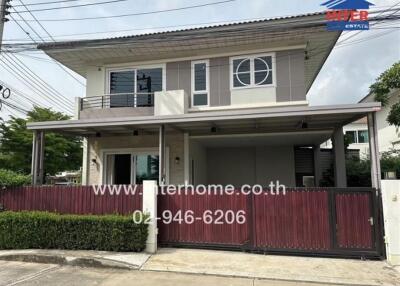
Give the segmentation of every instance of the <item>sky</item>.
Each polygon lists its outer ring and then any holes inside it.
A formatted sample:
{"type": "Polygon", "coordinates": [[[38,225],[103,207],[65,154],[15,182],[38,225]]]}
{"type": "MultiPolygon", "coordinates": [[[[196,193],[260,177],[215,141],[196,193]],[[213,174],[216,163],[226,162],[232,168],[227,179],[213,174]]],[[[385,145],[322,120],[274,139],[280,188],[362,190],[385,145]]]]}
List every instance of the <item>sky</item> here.
{"type": "MultiPolygon", "coordinates": [[[[277,17],[322,11],[321,0],[236,0],[231,2],[205,7],[173,12],[89,21],[55,22],[41,22],[52,36],[80,33],[99,32],[121,30],[131,30],[117,33],[113,32],[92,35],[78,36],[64,36],[55,38],[59,40],[88,39],[138,34],[165,30],[159,27],[170,27],[166,30],[174,30],[171,26],[198,26],[203,23],[220,22],[232,22],[245,19],[277,17]]],[[[356,41],[354,44],[335,48],[332,52],[307,95],[310,105],[344,104],[355,103],[368,94],[369,87],[379,75],[395,62],[400,60],[400,21],[386,23],[395,29],[372,29],[368,31],[343,33],[341,40],[358,33],[352,40],[356,41]]],[[[112,15],[143,12],[175,8],[220,1],[221,0],[128,0],[123,2],[61,10],[34,12],[37,19],[55,18],[69,18],[112,15]]],[[[18,56],[27,66],[70,101],[70,110],[73,106],[74,98],[84,96],[85,88],[41,52],[27,52],[18,56]]],[[[7,83],[12,88],[19,90],[34,101],[49,106],[53,105],[51,101],[38,98],[31,90],[5,70],[0,61],[0,80],[7,83]]],[[[27,35],[12,20],[5,24],[4,36],[4,44],[8,44],[16,40],[23,40],[30,41],[27,35]]],[[[372,9],[386,9],[399,2],[396,8],[400,8],[399,0],[372,0],[375,5],[372,9]]],[[[92,0],[81,0],[70,2],[60,3],[56,5],[38,6],[28,6],[32,9],[51,7],[66,6],[97,2],[92,0]]],[[[28,110],[32,105],[25,99],[17,95],[12,95],[9,101],[28,110]]],[[[43,37],[47,35],[35,22],[30,22],[31,26],[43,37]]],[[[0,117],[7,119],[10,113],[4,106],[0,113],[0,117]]],[[[51,1],[49,0],[22,0],[27,4],[51,1]]],[[[32,19],[30,15],[26,13],[21,15],[26,19],[32,19]]],[[[12,5],[21,5],[19,0],[13,0],[12,5]]],[[[24,7],[16,7],[18,11],[23,11],[24,7]]],[[[84,78],[75,74],[84,83],[84,78]]],[[[52,106],[58,111],[63,108],[52,106]]],[[[38,38],[32,31],[31,36],[38,38]]],[[[14,14],[15,19],[19,17],[14,14]]],[[[23,26],[26,30],[30,28],[23,26]]]]}

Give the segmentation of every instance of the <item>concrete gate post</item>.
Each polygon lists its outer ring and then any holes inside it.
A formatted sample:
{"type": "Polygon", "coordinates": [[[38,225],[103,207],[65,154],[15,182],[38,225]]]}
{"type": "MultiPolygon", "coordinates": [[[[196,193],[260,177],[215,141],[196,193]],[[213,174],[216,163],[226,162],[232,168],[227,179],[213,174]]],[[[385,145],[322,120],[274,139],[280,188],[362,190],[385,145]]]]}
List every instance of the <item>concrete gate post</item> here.
{"type": "Polygon", "coordinates": [[[157,191],[158,187],[157,185],[157,181],[143,181],[143,192],[142,196],[143,204],[142,209],[144,213],[150,216],[148,227],[148,235],[146,243],[146,247],[145,251],[149,253],[156,253],[157,249],[157,236],[158,232],[157,225],[157,191]]]}

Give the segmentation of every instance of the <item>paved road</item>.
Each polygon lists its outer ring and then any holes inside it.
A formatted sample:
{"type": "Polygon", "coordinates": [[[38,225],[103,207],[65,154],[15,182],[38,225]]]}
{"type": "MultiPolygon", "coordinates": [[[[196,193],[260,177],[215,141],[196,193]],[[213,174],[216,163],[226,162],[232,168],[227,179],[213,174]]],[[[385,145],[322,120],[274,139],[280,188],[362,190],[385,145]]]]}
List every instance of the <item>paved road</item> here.
{"type": "Polygon", "coordinates": [[[323,286],[315,283],[311,284],[260,280],[237,278],[232,278],[204,275],[196,275],[161,272],[139,271],[128,271],[108,269],[88,268],[84,268],[46,264],[0,261],[0,286],[9,286],[13,285],[28,286],[38,285],[42,286],[46,285],[63,286],[90,286],[94,285],[109,286],[127,286],[131,285],[150,286],[162,285],[169,286],[190,286],[211,285],[226,286],[224,285],[239,286],[293,286],[297,285],[304,286],[308,285],[317,286],[323,286]]]}

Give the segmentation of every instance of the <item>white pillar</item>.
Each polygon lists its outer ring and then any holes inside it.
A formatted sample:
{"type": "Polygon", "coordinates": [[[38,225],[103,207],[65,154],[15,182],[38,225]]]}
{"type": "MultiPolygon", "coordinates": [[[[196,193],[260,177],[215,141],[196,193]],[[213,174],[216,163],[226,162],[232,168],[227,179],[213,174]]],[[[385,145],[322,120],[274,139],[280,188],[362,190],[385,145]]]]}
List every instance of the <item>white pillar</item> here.
{"type": "Polygon", "coordinates": [[[368,121],[369,146],[370,153],[371,171],[371,179],[372,187],[375,188],[379,189],[381,186],[381,174],[380,163],[378,141],[378,136],[376,122],[376,113],[369,113],[367,117],[368,121]]]}
{"type": "Polygon", "coordinates": [[[74,114],[74,118],[75,120],[79,120],[80,116],[81,106],[81,98],[79,97],[75,97],[75,101],[74,114]]]}
{"type": "Polygon", "coordinates": [[[400,180],[382,180],[382,200],[384,217],[385,235],[386,250],[387,254],[387,258],[390,264],[396,266],[400,266],[400,180]]]}
{"type": "Polygon", "coordinates": [[[347,187],[346,166],[345,153],[344,138],[343,129],[339,128],[334,131],[332,139],[334,154],[334,165],[335,183],[335,187],[338,187],[343,188],[347,187]]]}
{"type": "Polygon", "coordinates": [[[157,236],[158,232],[157,225],[157,190],[158,186],[157,185],[157,181],[143,181],[143,193],[142,197],[143,203],[143,212],[150,216],[150,222],[148,225],[148,235],[146,243],[146,247],[145,251],[149,253],[156,253],[157,249],[157,236]]]}

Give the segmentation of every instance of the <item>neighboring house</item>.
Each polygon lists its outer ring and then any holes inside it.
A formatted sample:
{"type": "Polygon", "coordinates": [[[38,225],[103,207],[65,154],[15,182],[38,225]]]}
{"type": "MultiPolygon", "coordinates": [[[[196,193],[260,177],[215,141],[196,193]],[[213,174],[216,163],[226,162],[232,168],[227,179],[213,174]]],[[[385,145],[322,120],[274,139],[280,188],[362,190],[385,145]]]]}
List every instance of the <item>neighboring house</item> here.
{"type": "MultiPolygon", "coordinates": [[[[309,106],[306,95],[341,33],[327,31],[324,12],[282,18],[115,38],[40,44],[39,48],[48,55],[87,79],[86,97],[77,99],[76,120],[28,123],[28,128],[34,131],[33,182],[39,185],[43,166],[43,132],[52,131],[84,137],[83,184],[139,184],[146,179],[153,179],[172,184],[267,184],[276,180],[288,186],[318,185],[321,179],[319,146],[330,138],[334,138],[334,170],[336,187],[346,187],[345,157],[342,126],[367,116],[373,127],[375,114],[380,108],[380,103],[367,103],[327,106],[309,106]]],[[[377,187],[379,183],[378,171],[373,172],[373,186],[377,187]]],[[[373,157],[373,170],[379,170],[377,159],[373,157]]],[[[375,146],[374,136],[369,143],[375,146]]]]}
{"type": "MultiPolygon", "coordinates": [[[[400,89],[392,91],[389,96],[388,104],[382,107],[381,111],[377,112],[377,122],[378,135],[379,151],[380,153],[392,150],[393,149],[400,150],[400,129],[395,127],[396,126],[391,125],[387,122],[387,118],[392,107],[395,103],[400,102],[400,89]]],[[[369,94],[360,101],[360,103],[373,102],[374,100],[374,94],[369,94]]]]}
{"type": "MultiPolygon", "coordinates": [[[[358,120],[347,125],[343,126],[343,131],[347,138],[349,144],[348,146],[348,150],[359,151],[359,158],[367,158],[369,155],[369,144],[368,131],[367,118],[363,118],[358,120]]],[[[332,148],[332,142],[333,141],[329,140],[321,144],[321,148],[325,148],[330,149],[332,148]]],[[[379,128],[378,131],[379,134],[379,128]]]]}
{"type": "Polygon", "coordinates": [[[60,172],[54,175],[55,176],[50,176],[46,177],[46,180],[48,184],[53,185],[79,185],[81,182],[81,170],[77,171],[66,171],[60,172]]]}

